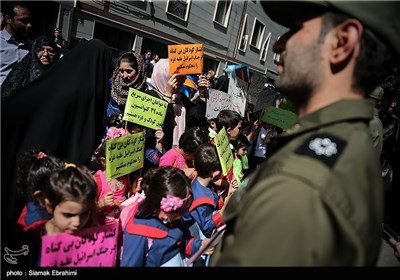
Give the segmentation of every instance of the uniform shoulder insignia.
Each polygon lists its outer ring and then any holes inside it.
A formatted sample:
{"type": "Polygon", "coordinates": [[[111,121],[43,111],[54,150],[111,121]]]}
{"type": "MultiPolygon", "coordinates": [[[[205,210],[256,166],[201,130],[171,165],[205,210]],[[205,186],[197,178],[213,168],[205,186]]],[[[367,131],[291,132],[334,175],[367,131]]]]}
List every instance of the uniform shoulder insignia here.
{"type": "Polygon", "coordinates": [[[329,167],[333,167],[347,143],[346,141],[335,136],[328,134],[314,134],[305,140],[303,144],[295,150],[295,154],[303,155],[311,157],[320,161],[327,165],[329,167]]]}

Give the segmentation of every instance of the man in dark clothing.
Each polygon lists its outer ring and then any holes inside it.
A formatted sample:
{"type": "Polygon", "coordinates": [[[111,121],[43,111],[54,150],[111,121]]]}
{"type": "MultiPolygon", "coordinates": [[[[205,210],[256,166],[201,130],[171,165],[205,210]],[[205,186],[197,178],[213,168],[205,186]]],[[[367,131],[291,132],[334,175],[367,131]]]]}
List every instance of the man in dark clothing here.
{"type": "MultiPolygon", "coordinates": [[[[143,56],[145,72],[148,73],[152,73],[154,65],[151,62],[151,58],[152,54],[151,50],[146,50],[143,56]]],[[[150,77],[152,75],[146,75],[150,77]]]]}

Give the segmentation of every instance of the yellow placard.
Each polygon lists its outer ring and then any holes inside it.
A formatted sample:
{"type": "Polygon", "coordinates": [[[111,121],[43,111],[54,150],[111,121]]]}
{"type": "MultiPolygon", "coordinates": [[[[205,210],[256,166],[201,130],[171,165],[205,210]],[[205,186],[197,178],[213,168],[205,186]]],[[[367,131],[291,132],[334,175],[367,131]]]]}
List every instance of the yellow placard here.
{"type": "Polygon", "coordinates": [[[168,102],[139,91],[130,87],[124,113],[123,120],[135,123],[153,129],[158,129],[163,126],[164,121],[168,105],[168,102]]]}
{"type": "Polygon", "coordinates": [[[144,132],[140,132],[133,134],[129,135],[112,139],[106,141],[106,177],[109,179],[120,177],[130,173],[141,168],[143,168],[144,162],[145,139],[144,132]]]}
{"type": "Polygon", "coordinates": [[[230,147],[228,136],[226,132],[225,127],[223,127],[219,132],[215,138],[215,142],[222,169],[223,175],[226,176],[233,165],[234,159],[232,151],[230,147]]]}
{"type": "Polygon", "coordinates": [[[203,72],[204,49],[203,44],[186,44],[184,45],[168,45],[169,72],[171,76],[174,74],[182,75],[191,74],[199,74],[203,72]]]}

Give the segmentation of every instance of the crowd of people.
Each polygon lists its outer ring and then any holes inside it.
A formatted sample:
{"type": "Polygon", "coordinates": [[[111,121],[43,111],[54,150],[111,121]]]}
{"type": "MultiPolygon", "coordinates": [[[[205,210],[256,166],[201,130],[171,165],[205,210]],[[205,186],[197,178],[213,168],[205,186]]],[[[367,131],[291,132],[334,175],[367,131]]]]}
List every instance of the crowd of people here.
{"type": "MultiPolygon", "coordinates": [[[[115,266],[133,267],[185,266],[189,257],[206,245],[216,230],[225,225],[226,230],[220,243],[205,250],[192,266],[376,266],[381,245],[384,217],[398,200],[399,118],[398,96],[392,92],[373,92],[395,68],[400,51],[397,31],[400,23],[395,11],[400,9],[398,2],[388,2],[377,10],[375,1],[362,5],[343,2],[324,4],[299,1],[295,3],[264,1],[263,5],[269,18],[291,29],[274,44],[274,52],[281,54],[276,87],[294,106],[299,120],[292,128],[284,130],[261,120],[261,112],[246,111],[246,118],[233,110],[221,110],[214,119],[206,119],[207,92],[212,88],[228,93],[229,78],[226,71],[217,79],[212,68],[194,77],[169,73],[169,61],[146,50],[143,55],[130,51],[121,52],[114,64],[110,49],[101,41],[93,39],[70,49],[59,28],[54,29],[54,37],[40,36],[32,42],[28,38],[32,22],[29,9],[21,2],[13,1],[2,9],[5,23],[1,33],[2,155],[2,221],[9,224],[5,246],[15,249],[27,243],[31,251],[23,262],[29,266],[40,266],[42,259],[42,238],[63,233],[75,234],[84,229],[116,224],[120,229],[117,242],[115,266]],[[107,141],[139,133],[144,134],[144,165],[139,170],[114,178],[107,177],[107,141]],[[163,125],[154,129],[123,120],[130,87],[168,104],[163,125]],[[233,158],[232,172],[224,173],[215,138],[222,129],[226,132],[233,158]],[[376,110],[378,130],[371,130],[374,105],[376,110]],[[393,26],[371,20],[372,16],[385,17],[393,26]],[[368,95],[379,99],[379,103],[369,102],[368,95]],[[394,195],[384,200],[385,189],[394,195]],[[120,206],[132,200],[128,208],[120,206]],[[193,87],[186,95],[185,87],[193,87]]],[[[391,238],[389,242],[399,258],[399,240],[391,238]]],[[[278,95],[274,106],[280,107],[281,99],[278,95]]]]}

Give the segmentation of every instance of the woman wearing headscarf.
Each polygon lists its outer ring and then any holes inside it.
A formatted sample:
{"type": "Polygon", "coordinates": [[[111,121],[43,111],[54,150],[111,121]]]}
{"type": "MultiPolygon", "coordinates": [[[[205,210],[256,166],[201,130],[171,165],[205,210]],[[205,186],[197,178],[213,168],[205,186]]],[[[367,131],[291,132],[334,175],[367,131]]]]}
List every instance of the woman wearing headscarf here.
{"type": "Polygon", "coordinates": [[[151,78],[153,87],[148,93],[170,103],[164,122],[163,129],[165,134],[164,137],[164,146],[166,150],[170,150],[173,146],[178,147],[180,137],[185,130],[186,122],[185,123],[186,114],[186,110],[181,101],[181,95],[179,91],[185,80],[185,76],[179,76],[175,74],[171,76],[169,74],[169,63],[168,59],[160,59],[154,66],[153,72],[151,78]]]}
{"type": "Polygon", "coordinates": [[[125,106],[127,100],[129,89],[130,87],[138,90],[142,92],[146,90],[146,77],[144,69],[144,64],[143,57],[139,55],[132,52],[127,52],[122,54],[118,60],[114,69],[113,74],[111,80],[111,97],[107,107],[107,124],[110,119],[112,115],[122,113],[124,112],[125,106]]]}
{"type": "Polygon", "coordinates": [[[54,64],[60,57],[59,49],[55,43],[50,40],[47,36],[39,36],[34,42],[30,53],[23,58],[10,72],[7,76],[2,85],[1,88],[2,101],[8,97],[17,89],[31,82],[40,76],[54,64]]]}

